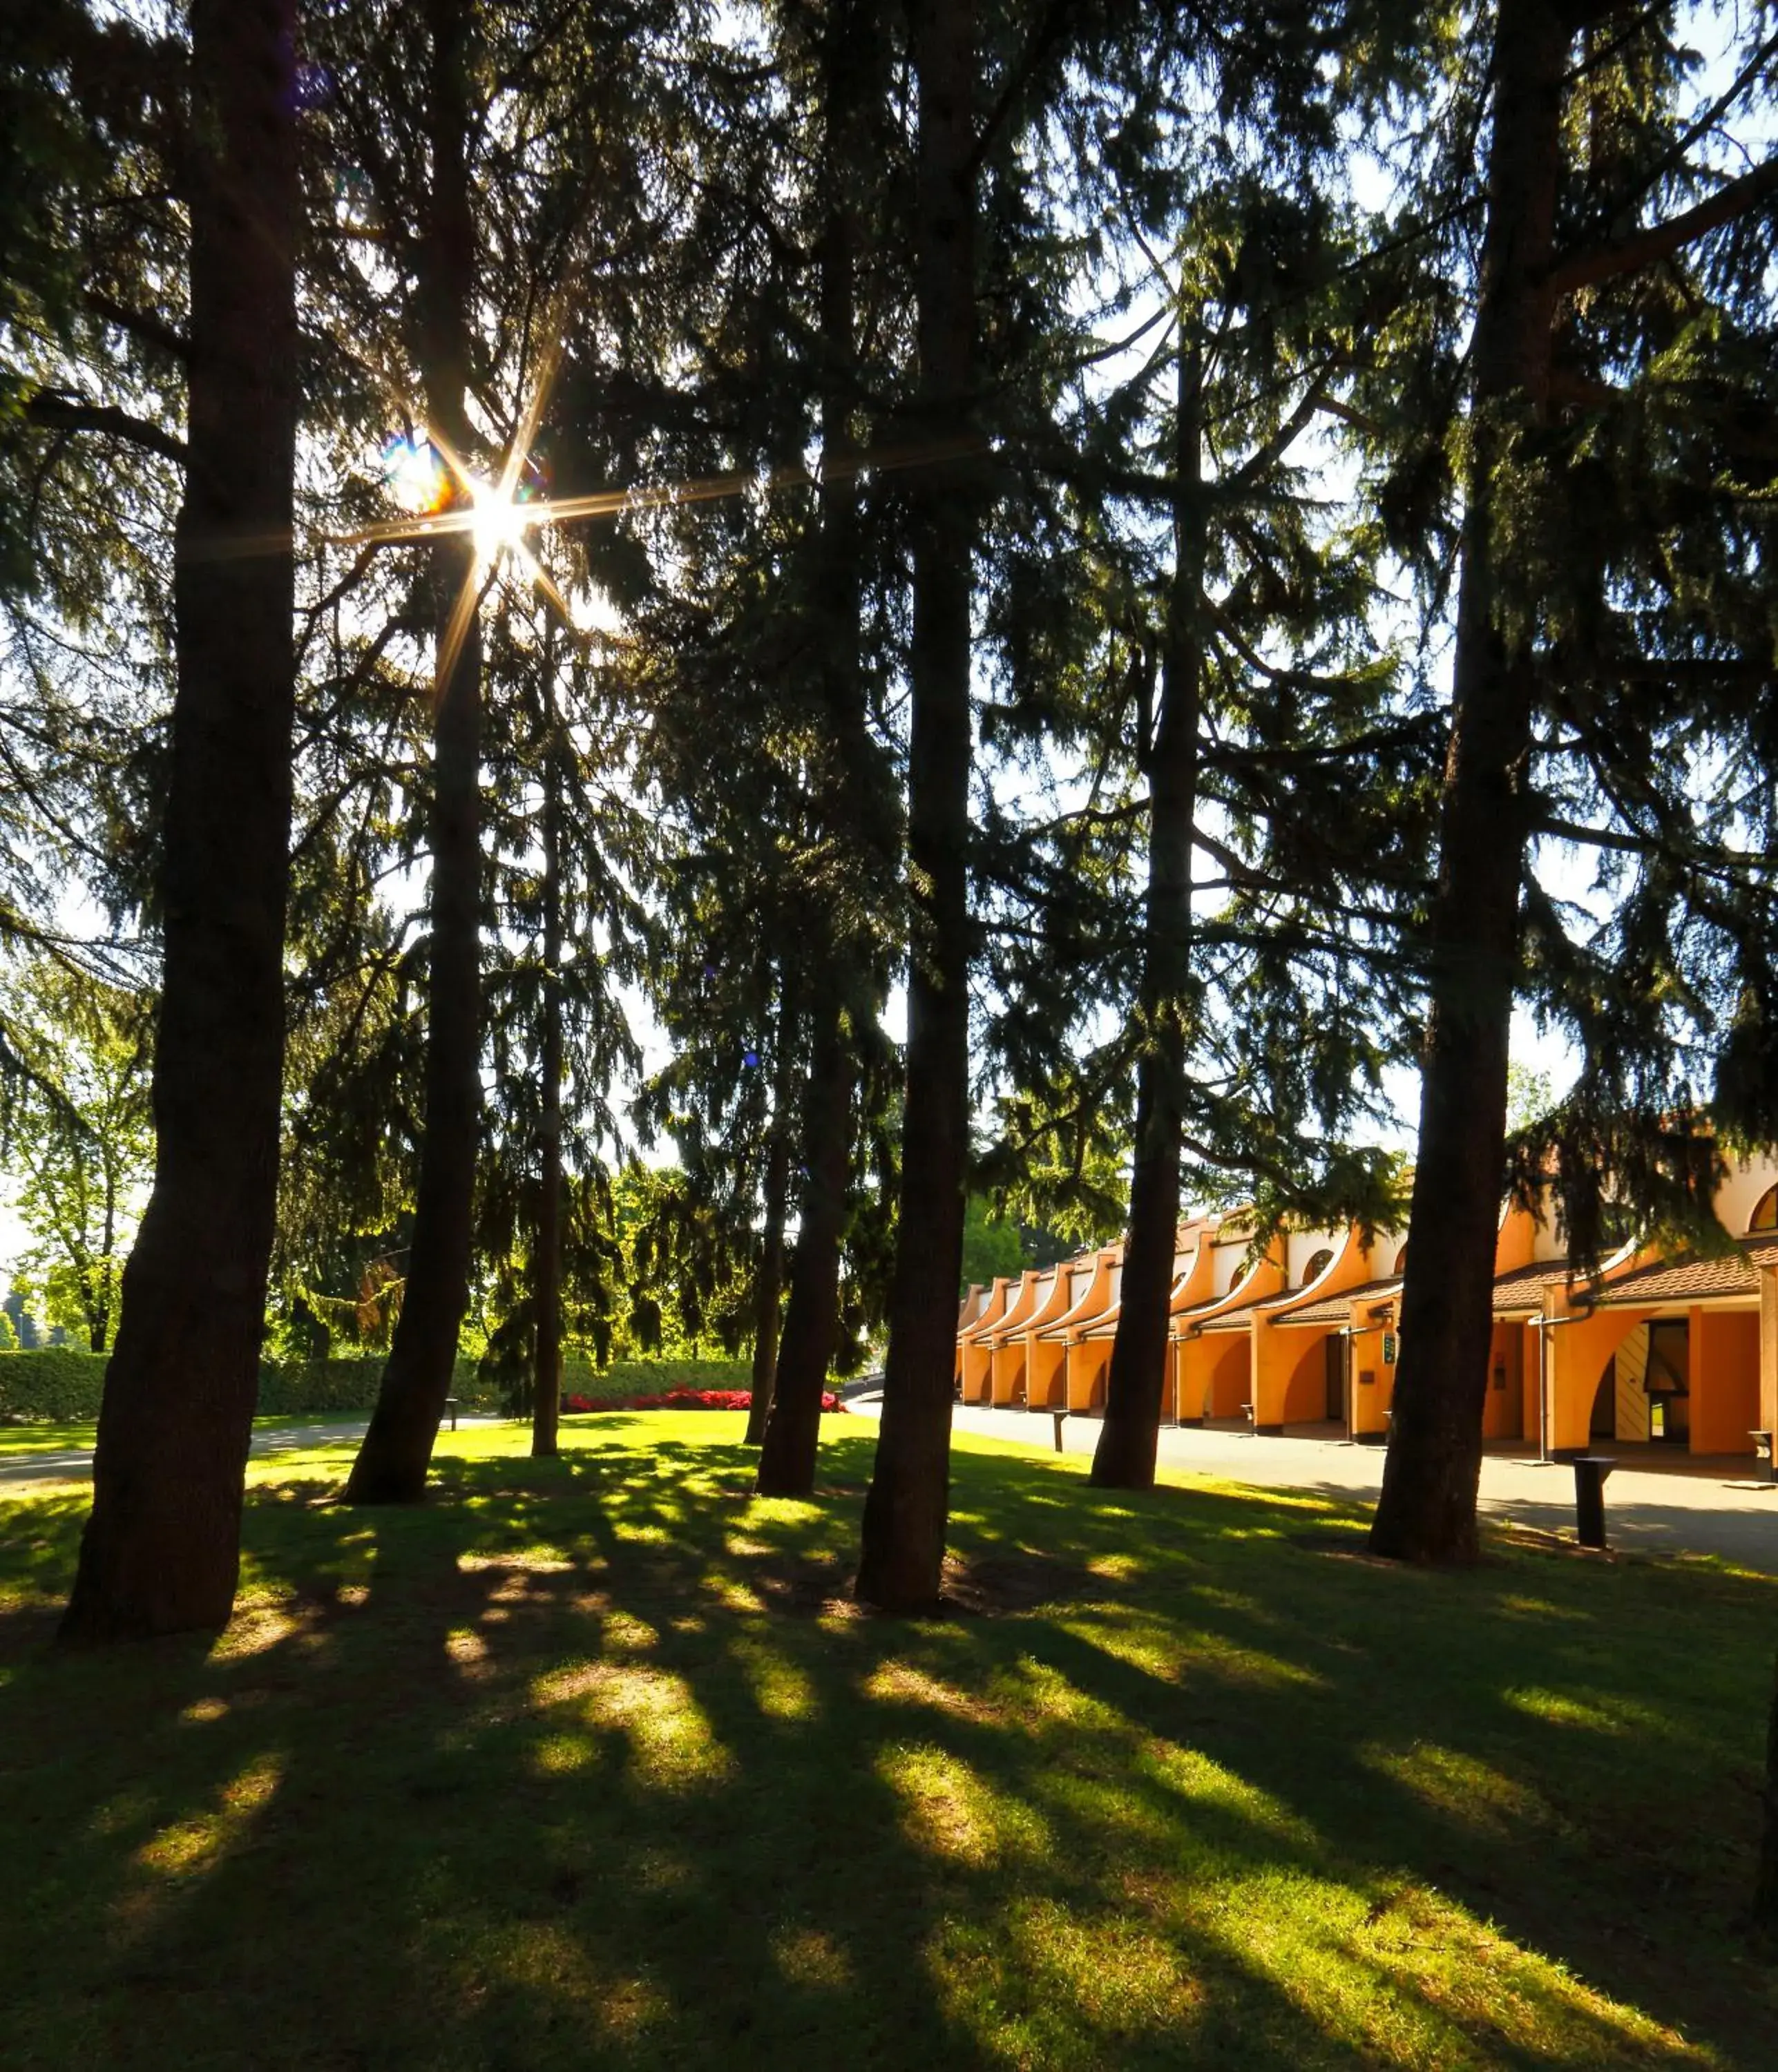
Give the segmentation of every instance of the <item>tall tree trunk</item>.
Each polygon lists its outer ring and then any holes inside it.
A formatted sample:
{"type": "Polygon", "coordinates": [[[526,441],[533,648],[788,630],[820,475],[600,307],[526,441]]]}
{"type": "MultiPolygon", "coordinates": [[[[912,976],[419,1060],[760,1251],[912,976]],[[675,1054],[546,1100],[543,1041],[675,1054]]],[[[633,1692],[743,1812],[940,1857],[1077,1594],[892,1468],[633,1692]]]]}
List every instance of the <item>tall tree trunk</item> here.
{"type": "Polygon", "coordinates": [[[789,1182],[790,1148],[798,1013],[795,988],[788,962],[782,976],[774,1063],[772,1115],[763,1184],[764,1215],[760,1259],[755,1291],[755,1325],[749,1414],[743,1443],[755,1446],[763,1442],[776,1390],[785,1264],[785,1227],[789,1182]]]}
{"type": "Polygon", "coordinates": [[[95,1462],[93,1502],[62,1635],[84,1642],[222,1626],[230,1615],[238,1575],[240,1519],[275,1214],[284,1032],[282,958],[287,889],[294,686],[292,528],[298,349],[294,267],[298,204],[292,0],[191,0],[190,146],[191,298],[187,481],[175,541],[174,605],[177,673],[161,886],[164,964],[152,1087],[158,1149],[153,1192],[124,1276],[120,1330],[106,1375],[95,1462]]]}
{"type": "Polygon", "coordinates": [[[97,1276],[88,1276],[93,1297],[88,1314],[89,1350],[101,1355],[105,1351],[109,1334],[111,1302],[110,1296],[116,1239],[116,1181],[114,1174],[108,1170],[105,1178],[101,1253],[97,1276]]]}
{"type": "MultiPolygon", "coordinates": [[[[968,1151],[968,892],[971,568],[977,520],[973,462],[934,458],[923,469],[916,493],[908,792],[908,858],[912,890],[902,1174],[882,1420],[872,1480],[865,1505],[857,1595],[884,1610],[904,1613],[930,1609],[939,1600],[947,1517],[953,1353],[968,1151]]],[[[916,185],[920,427],[940,452],[969,428],[973,360],[975,209],[972,100],[976,59],[973,0],[920,0],[910,11],[920,113],[916,185]]]]}
{"type": "Polygon", "coordinates": [[[1494,56],[1495,110],[1488,167],[1488,208],[1473,348],[1472,443],[1463,529],[1450,742],[1444,775],[1439,872],[1431,916],[1430,1002],[1391,1439],[1370,1544],[1379,1554],[1422,1561],[1467,1561],[1476,1555],[1475,1504],[1491,1330],[1494,1249],[1504,1178],[1508,1032],[1516,973],[1534,684],[1526,611],[1504,612],[1496,483],[1503,465],[1529,466],[1548,401],[1553,302],[1548,285],[1560,163],[1562,86],[1571,35],[1562,14],[1536,0],[1500,0],[1494,56]]]}
{"type": "MultiPolygon", "coordinates": [[[[348,1503],[418,1502],[451,1384],[471,1261],[474,1187],[479,1110],[481,854],[479,782],[481,642],[475,597],[478,577],[473,541],[467,532],[437,545],[438,676],[435,710],[425,1114],[413,1234],[400,1314],[375,1410],[345,1490],[348,1503]]],[[[465,0],[426,0],[431,40],[429,121],[432,178],[429,221],[418,259],[424,380],[430,426],[462,455],[471,444],[465,400],[469,376],[475,254],[466,149],[470,121],[465,0]]]]}
{"type": "Polygon", "coordinates": [[[839,985],[824,986],[817,1014],[805,1137],[807,1172],[775,1399],[755,1485],[761,1494],[807,1497],[813,1490],[818,1448],[821,1400],[838,1334],[840,1260],[846,1227],[851,1130],[850,1118],[853,1062],[842,1015],[839,985]]]}
{"type": "Polygon", "coordinates": [[[542,1100],[539,1149],[540,1184],[533,1282],[536,1315],[532,1451],[533,1457],[552,1457],[556,1455],[562,1383],[561,1338],[561,1229],[562,1184],[562,1039],[561,837],[562,749],[556,703],[554,624],[545,609],[543,632],[544,788],[542,819],[543,879],[542,1100]]]}
{"type": "MultiPolygon", "coordinates": [[[[854,424],[856,409],[855,278],[859,240],[857,167],[869,162],[865,117],[879,84],[880,36],[868,0],[829,0],[822,56],[827,209],[821,248],[822,475],[818,586],[807,605],[820,642],[829,746],[817,808],[823,839],[860,844],[873,858],[893,853],[873,804],[872,752],[858,659],[862,580],[854,424]]],[[[838,1338],[841,1255],[846,1230],[854,1060],[844,1022],[848,986],[868,987],[861,968],[870,955],[857,926],[830,909],[822,915],[821,980],[817,989],[803,1133],[805,1180],[777,1387],[756,1486],[762,1494],[807,1496],[813,1487],[822,1396],[838,1338]]]]}
{"type": "Polygon", "coordinates": [[[785,1215],[788,1178],[788,1143],[782,1127],[775,1127],[766,1180],[767,1206],[755,1292],[755,1338],[750,1380],[750,1407],[743,1443],[755,1446],[763,1444],[776,1395],[785,1265],[785,1215]]]}
{"type": "Polygon", "coordinates": [[[1201,354],[1182,307],[1177,388],[1173,510],[1175,570],[1169,601],[1161,704],[1150,754],[1149,882],[1140,1002],[1145,1039],[1138,1067],[1136,1142],[1130,1224],[1104,1418],[1090,1476],[1098,1486],[1147,1490],[1154,1482],[1164,1383],[1169,1307],[1177,1244],[1183,1086],[1187,1054],[1183,1006],[1191,965],[1191,876],[1196,787],[1200,682],[1201,605],[1207,532],[1202,491],[1201,354]]]}

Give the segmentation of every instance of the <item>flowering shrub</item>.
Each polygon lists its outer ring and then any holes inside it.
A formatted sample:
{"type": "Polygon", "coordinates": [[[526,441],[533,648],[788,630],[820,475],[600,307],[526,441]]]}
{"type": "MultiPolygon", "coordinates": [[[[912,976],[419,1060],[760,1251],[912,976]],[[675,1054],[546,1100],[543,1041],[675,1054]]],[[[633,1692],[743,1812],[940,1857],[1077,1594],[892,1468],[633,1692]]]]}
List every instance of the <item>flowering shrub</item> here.
{"type": "MultiPolygon", "coordinates": [[[[751,1396],[748,1390],[676,1388],[661,1394],[648,1394],[607,1399],[593,1399],[580,1394],[568,1394],[562,1400],[562,1409],[571,1413],[618,1410],[689,1409],[744,1410],[751,1408],[751,1396]]],[[[836,1393],[824,1391],[821,1405],[824,1412],[842,1412],[843,1406],[836,1393]]]]}

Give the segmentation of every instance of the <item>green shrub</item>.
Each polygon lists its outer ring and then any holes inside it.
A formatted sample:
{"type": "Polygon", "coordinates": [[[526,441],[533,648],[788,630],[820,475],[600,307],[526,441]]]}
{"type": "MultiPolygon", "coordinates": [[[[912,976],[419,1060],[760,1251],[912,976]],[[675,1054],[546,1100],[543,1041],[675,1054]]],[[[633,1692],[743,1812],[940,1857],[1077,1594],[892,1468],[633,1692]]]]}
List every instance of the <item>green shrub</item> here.
{"type": "MultiPolygon", "coordinates": [[[[93,1421],[98,1416],[107,1357],[64,1347],[0,1354],[0,1412],[60,1422],[93,1421]]],[[[328,1417],[367,1412],[373,1407],[383,1367],[380,1356],[287,1363],[261,1363],[257,1408],[258,1415],[328,1417]]],[[[453,1392],[466,1406],[482,1407],[482,1396],[472,1362],[459,1361],[453,1392]]]]}
{"type": "MultiPolygon", "coordinates": [[[[91,1422],[98,1417],[107,1356],[60,1346],[0,1353],[0,1412],[57,1422],[91,1422]]],[[[327,1418],[368,1412],[373,1408],[385,1360],[374,1355],[297,1363],[261,1363],[257,1414],[327,1418]]],[[[582,1354],[570,1354],[563,1360],[563,1392],[600,1400],[664,1393],[673,1388],[711,1389],[747,1388],[751,1377],[749,1363],[737,1360],[663,1359],[615,1362],[600,1371],[582,1354]]],[[[502,1407],[500,1381],[481,1375],[473,1360],[458,1359],[451,1391],[464,1409],[494,1412],[502,1407]]]]}
{"type": "Polygon", "coordinates": [[[562,1363],[562,1392],[595,1400],[626,1400],[639,1394],[663,1394],[677,1388],[698,1390],[748,1388],[751,1382],[751,1362],[739,1359],[665,1358],[614,1361],[601,1370],[582,1354],[565,1355],[562,1363]]]}
{"type": "Polygon", "coordinates": [[[67,1423],[93,1421],[98,1415],[107,1356],[68,1347],[40,1348],[0,1352],[0,1412],[67,1423]]]}

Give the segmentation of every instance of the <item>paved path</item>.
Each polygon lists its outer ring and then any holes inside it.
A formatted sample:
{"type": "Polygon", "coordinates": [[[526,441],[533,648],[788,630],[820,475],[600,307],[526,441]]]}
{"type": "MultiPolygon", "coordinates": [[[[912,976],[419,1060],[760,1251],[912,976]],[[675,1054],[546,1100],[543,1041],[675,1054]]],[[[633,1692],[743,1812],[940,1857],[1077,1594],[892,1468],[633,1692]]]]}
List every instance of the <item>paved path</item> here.
{"type": "MultiPolygon", "coordinates": [[[[368,1424],[368,1413],[340,1420],[257,1429],[251,1438],[250,1453],[256,1457],[332,1444],[356,1442],[368,1424]]],[[[88,1478],[93,1455],[89,1447],[0,1457],[0,1482],[88,1478]]],[[[501,1422],[500,1419],[464,1415],[459,1419],[462,1426],[501,1422]]]]}
{"type": "MultiPolygon", "coordinates": [[[[1699,1552],[1778,1574],[1778,1486],[1754,1481],[1754,1462],[1736,1457],[1696,1460],[1653,1448],[1602,1446],[1621,1463],[1606,1483],[1607,1536],[1613,1547],[1646,1552],[1699,1552]]],[[[1300,1435],[1257,1438],[1242,1429],[1162,1429],[1159,1457],[1172,1469],[1260,1486],[1307,1490],[1347,1499],[1373,1498],[1381,1486],[1384,1449],[1344,1441],[1331,1425],[1300,1435]]],[[[1545,1466],[1520,1450],[1489,1453],[1483,1464],[1480,1502],[1483,1511],[1572,1536],[1574,1529],[1574,1474],[1566,1466],[1545,1466]]],[[[1010,1440],[1047,1453],[1053,1449],[1053,1422],[1048,1413],[959,1406],[953,1413],[956,1427],[1010,1440]]],[[[1074,1417],[1064,1421],[1064,1451],[1089,1455],[1100,1429],[1097,1418],[1074,1417]]],[[[856,1400],[847,1406],[854,1414],[875,1417],[881,1408],[878,1400],[856,1400]]]]}

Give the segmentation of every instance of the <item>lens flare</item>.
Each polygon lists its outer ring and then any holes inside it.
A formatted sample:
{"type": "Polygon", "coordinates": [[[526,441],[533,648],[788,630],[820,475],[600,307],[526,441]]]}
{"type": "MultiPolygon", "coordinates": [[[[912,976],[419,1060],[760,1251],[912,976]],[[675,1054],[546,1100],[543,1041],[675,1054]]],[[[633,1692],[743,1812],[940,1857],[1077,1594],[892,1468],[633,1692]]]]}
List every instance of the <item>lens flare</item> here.
{"type": "Polygon", "coordinates": [[[384,483],[403,508],[415,515],[442,510],[449,499],[450,475],[442,458],[424,433],[391,438],[381,450],[381,463],[384,483]]]}

